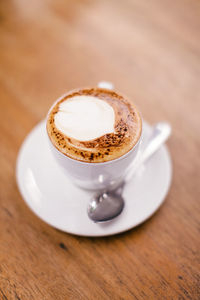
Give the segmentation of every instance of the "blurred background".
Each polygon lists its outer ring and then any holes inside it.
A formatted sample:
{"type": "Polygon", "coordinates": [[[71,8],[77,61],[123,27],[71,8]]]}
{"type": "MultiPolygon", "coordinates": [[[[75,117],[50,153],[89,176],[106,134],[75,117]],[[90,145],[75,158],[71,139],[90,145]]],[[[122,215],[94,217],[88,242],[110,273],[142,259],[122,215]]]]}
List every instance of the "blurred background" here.
{"type": "MultiPolygon", "coordinates": [[[[82,0],[71,1],[67,0],[36,0],[32,1],[20,0],[7,1],[3,0],[0,5],[1,22],[0,29],[0,73],[1,83],[6,91],[12,95],[9,102],[15,103],[14,98],[18,98],[18,106],[22,105],[33,118],[39,120],[44,117],[51,103],[64,92],[75,87],[95,85],[99,80],[107,80],[113,82],[117,89],[131,97],[139,107],[145,119],[151,122],[162,118],[173,120],[176,114],[177,124],[189,120],[187,114],[177,114],[180,109],[189,110],[192,104],[193,108],[197,103],[198,92],[191,94],[194,90],[198,91],[200,69],[199,62],[199,53],[200,49],[199,36],[200,24],[199,20],[200,14],[199,2],[186,0],[164,1],[153,0],[149,1],[127,0],[126,1],[82,0]]],[[[198,113],[194,108],[193,119],[198,119],[198,113]]]]}
{"type": "Polygon", "coordinates": [[[84,299],[80,296],[83,290],[86,299],[93,299],[84,282],[96,289],[98,295],[98,286],[102,285],[105,293],[111,297],[113,291],[120,297],[117,274],[119,258],[112,259],[111,252],[120,249],[124,260],[121,264],[122,271],[125,264],[137,267],[130,282],[126,276],[121,274],[120,284],[126,282],[130,291],[140,299],[198,299],[198,278],[197,258],[199,213],[200,143],[200,117],[200,2],[196,0],[141,0],[70,0],[0,0],[0,7],[0,174],[0,229],[5,228],[2,232],[0,249],[3,257],[2,278],[0,285],[9,299],[17,299],[14,290],[14,284],[23,282],[21,289],[22,299],[32,299],[29,295],[35,295],[35,299],[44,299],[36,289],[46,289],[46,299],[67,299],[57,296],[61,290],[73,287],[77,279],[77,293],[73,299],[84,299]],[[164,205],[155,216],[143,225],[124,235],[108,239],[94,240],[74,237],[54,230],[45,224],[29,211],[18,192],[15,180],[15,165],[18,151],[23,140],[33,126],[43,119],[54,100],[67,91],[77,87],[92,86],[103,80],[112,82],[118,90],[128,96],[139,108],[145,120],[151,124],[161,120],[167,120],[172,124],[173,132],[168,144],[172,157],[174,170],[172,186],[164,205]],[[73,248],[69,269],[73,275],[69,279],[62,277],[65,262],[56,245],[61,241],[73,248]],[[88,254],[96,263],[99,269],[93,269],[92,276],[97,279],[96,283],[86,281],[84,273],[87,267],[76,275],[76,270],[85,263],[88,254]],[[108,266],[98,253],[99,246],[113,266],[108,266]],[[105,269],[109,273],[110,287],[104,283],[105,269]],[[58,285],[53,285],[55,273],[58,279],[58,285]],[[147,271],[144,266],[149,264],[149,256],[152,264],[147,271]],[[34,269],[35,278],[40,277],[40,282],[31,277],[34,269]],[[56,268],[51,258],[56,256],[56,268]],[[43,276],[48,265],[48,277],[43,276]],[[146,241],[151,252],[146,251],[146,241]],[[138,290],[134,290],[132,279],[138,290]],[[27,277],[32,283],[29,287],[27,277]],[[80,286],[78,278],[82,280],[80,286]]]}

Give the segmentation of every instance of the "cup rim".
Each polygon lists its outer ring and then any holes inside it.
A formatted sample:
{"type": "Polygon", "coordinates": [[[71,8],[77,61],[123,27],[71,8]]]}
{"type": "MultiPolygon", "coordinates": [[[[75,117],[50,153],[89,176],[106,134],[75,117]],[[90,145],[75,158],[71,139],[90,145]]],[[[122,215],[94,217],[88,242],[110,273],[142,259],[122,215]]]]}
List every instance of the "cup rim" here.
{"type": "MultiPolygon", "coordinates": [[[[127,152],[119,157],[116,158],[109,161],[99,162],[86,162],[76,159],[72,158],[66,154],[66,155],[59,150],[53,143],[51,140],[47,130],[46,131],[48,138],[50,142],[54,149],[55,149],[62,155],[68,159],[75,162],[83,165],[94,166],[110,164],[114,162],[118,161],[127,156],[136,148],[139,143],[140,143],[143,129],[143,122],[141,114],[137,107],[136,106],[137,112],[138,110],[140,116],[140,120],[141,128],[139,137],[135,145],[127,152]]],[[[70,90],[70,91],[63,94],[58,98],[57,98],[48,111],[46,118],[46,125],[47,123],[48,117],[53,107],[61,100],[70,93],[77,90],[78,89],[72,89],[74,90],[70,90]]],[[[85,89],[90,87],[84,87],[82,88],[77,88],[80,89],[85,89]]],[[[119,94],[117,90],[115,89],[112,90],[115,91],[119,94]]],[[[104,89],[105,88],[101,88],[97,87],[100,89],[104,89]]],[[[134,105],[135,107],[135,104],[134,105]]]]}

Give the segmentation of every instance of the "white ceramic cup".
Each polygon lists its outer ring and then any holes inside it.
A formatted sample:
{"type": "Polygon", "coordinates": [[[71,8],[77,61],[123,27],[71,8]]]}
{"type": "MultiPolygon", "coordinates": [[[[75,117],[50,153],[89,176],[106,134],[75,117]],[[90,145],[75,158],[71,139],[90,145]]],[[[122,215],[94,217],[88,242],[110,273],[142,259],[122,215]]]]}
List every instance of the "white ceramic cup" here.
{"type": "MultiPolygon", "coordinates": [[[[134,147],[130,151],[118,158],[113,160],[100,163],[91,163],[79,161],[71,158],[67,156],[62,153],[49,141],[50,147],[52,151],[54,157],[67,176],[67,177],[71,179],[73,183],[77,185],[82,188],[92,190],[98,191],[106,189],[110,184],[115,184],[122,181],[127,171],[129,166],[133,161],[136,157],[140,146],[141,136],[140,138],[134,147]]],[[[112,83],[105,82],[101,82],[97,85],[102,88],[113,89],[112,83]]],[[[62,97],[55,101],[59,101],[62,97]]]]}

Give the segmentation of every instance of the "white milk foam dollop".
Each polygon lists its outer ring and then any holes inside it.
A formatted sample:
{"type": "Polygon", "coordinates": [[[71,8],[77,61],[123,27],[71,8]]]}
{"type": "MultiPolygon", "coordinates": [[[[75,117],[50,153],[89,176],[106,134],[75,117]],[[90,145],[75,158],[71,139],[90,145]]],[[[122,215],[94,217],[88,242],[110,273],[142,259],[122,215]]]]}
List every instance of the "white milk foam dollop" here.
{"type": "Polygon", "coordinates": [[[87,141],[98,138],[106,134],[114,132],[115,116],[114,110],[111,105],[97,97],[80,95],[72,97],[61,103],[60,103],[58,112],[54,116],[55,125],[57,129],[67,136],[76,139],[80,141],[87,141]]]}

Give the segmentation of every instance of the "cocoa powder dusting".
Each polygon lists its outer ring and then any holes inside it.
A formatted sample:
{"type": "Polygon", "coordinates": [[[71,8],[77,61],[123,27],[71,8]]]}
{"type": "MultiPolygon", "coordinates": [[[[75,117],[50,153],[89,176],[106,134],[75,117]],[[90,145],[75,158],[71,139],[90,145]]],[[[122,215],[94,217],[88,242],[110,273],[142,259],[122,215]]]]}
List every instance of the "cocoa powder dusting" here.
{"type": "Polygon", "coordinates": [[[83,89],[77,90],[67,94],[58,102],[57,102],[48,115],[47,124],[47,130],[50,140],[59,151],[70,157],[81,161],[90,162],[102,162],[115,159],[129,151],[137,142],[141,134],[141,119],[139,114],[135,107],[127,99],[113,91],[97,88],[87,88],[83,89]],[[89,141],[80,141],[66,136],[56,128],[54,121],[54,115],[57,113],[60,103],[70,98],[79,95],[88,95],[95,96],[105,101],[113,107],[115,114],[115,132],[102,136],[99,138],[89,141]]]}

